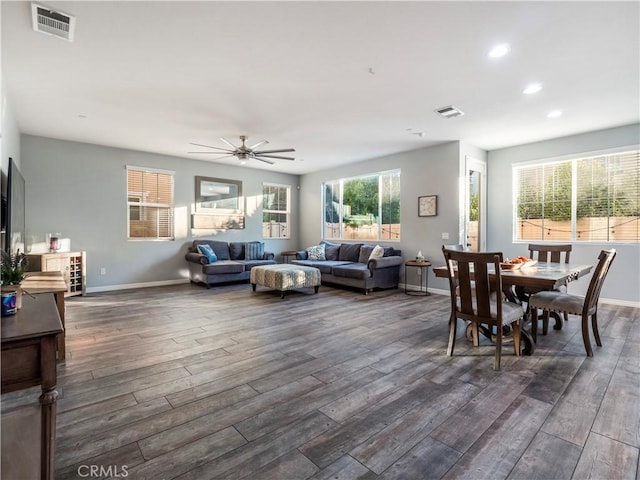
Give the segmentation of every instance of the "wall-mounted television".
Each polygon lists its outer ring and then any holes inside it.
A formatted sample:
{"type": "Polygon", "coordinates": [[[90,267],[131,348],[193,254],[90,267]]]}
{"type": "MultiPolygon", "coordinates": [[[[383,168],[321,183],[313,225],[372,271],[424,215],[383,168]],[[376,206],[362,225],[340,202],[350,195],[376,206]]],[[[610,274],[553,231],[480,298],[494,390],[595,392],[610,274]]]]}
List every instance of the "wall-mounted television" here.
{"type": "Polygon", "coordinates": [[[25,253],[25,195],[26,187],[24,178],[17,167],[13,159],[9,157],[9,162],[7,182],[7,200],[5,248],[8,253],[15,253],[19,250],[25,253]]]}

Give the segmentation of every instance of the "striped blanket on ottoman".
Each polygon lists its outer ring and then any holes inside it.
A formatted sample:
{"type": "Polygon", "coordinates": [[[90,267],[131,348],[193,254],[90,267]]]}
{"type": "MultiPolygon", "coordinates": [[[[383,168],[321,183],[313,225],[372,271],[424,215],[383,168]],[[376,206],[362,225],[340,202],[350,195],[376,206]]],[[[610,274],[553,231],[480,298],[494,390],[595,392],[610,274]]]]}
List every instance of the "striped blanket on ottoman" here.
{"type": "Polygon", "coordinates": [[[318,292],[321,281],[321,276],[319,268],[287,264],[277,264],[275,265],[254,266],[251,270],[250,277],[250,281],[254,292],[257,284],[273,289],[280,290],[282,299],[287,290],[309,287],[314,287],[315,294],[318,292]]]}

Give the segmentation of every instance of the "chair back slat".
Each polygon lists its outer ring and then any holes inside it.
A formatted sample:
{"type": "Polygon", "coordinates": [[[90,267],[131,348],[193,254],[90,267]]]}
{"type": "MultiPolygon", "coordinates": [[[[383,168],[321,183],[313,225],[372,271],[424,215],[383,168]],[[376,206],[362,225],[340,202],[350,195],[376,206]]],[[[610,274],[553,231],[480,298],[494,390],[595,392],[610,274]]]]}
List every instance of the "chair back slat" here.
{"type": "Polygon", "coordinates": [[[585,298],[583,313],[592,312],[597,308],[597,306],[601,290],[611,265],[616,255],[616,249],[611,249],[609,250],[602,250],[599,255],[599,260],[590,282],[585,298]]]}
{"type": "Polygon", "coordinates": [[[572,244],[566,244],[550,245],[544,244],[529,244],[529,257],[542,263],[550,262],[559,263],[569,263],[570,259],[570,254],[572,250],[572,244]],[[564,261],[562,255],[564,252],[564,261]]]}
{"type": "MultiPolygon", "coordinates": [[[[486,252],[480,253],[450,250],[443,246],[443,251],[447,265],[452,296],[452,308],[463,318],[476,317],[491,321],[491,302],[496,300],[490,293],[495,290],[501,291],[502,283],[499,265],[503,257],[502,252],[486,252]],[[494,280],[490,278],[495,271],[494,280]]],[[[501,294],[497,296],[497,304],[501,313],[501,294]]]]}

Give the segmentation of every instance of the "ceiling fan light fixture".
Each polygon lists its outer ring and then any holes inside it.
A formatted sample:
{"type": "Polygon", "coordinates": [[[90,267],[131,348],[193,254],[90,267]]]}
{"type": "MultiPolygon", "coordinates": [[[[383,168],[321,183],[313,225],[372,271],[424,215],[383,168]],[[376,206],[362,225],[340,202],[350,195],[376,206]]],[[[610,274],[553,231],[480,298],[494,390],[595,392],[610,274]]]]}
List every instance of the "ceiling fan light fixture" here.
{"type": "Polygon", "coordinates": [[[270,158],[294,161],[295,157],[290,157],[278,155],[272,155],[287,152],[295,152],[294,148],[265,150],[253,150],[257,147],[269,143],[267,140],[263,140],[252,146],[247,147],[245,143],[248,137],[241,134],[240,139],[242,143],[240,146],[236,146],[226,139],[221,137],[220,140],[230,146],[230,149],[190,142],[194,145],[201,147],[211,148],[220,151],[204,152],[187,152],[190,153],[198,153],[224,155],[224,158],[234,156],[244,165],[248,160],[253,159],[272,165],[275,163],[270,160],[270,158]]]}

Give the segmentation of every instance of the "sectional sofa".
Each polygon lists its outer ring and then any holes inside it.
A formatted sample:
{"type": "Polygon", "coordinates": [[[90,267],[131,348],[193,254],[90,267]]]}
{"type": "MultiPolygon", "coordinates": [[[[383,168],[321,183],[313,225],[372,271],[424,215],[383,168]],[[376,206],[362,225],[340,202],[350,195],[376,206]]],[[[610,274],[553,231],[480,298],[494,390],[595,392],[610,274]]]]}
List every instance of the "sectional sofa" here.
{"type": "Polygon", "coordinates": [[[300,265],[314,267],[320,269],[322,284],[326,283],[363,289],[366,295],[375,288],[397,288],[399,283],[400,269],[404,262],[400,251],[388,246],[382,247],[360,243],[343,243],[339,244],[323,241],[317,245],[296,253],[296,258],[290,263],[300,265]],[[376,255],[382,255],[371,257],[376,248],[376,255]]]}
{"type": "Polygon", "coordinates": [[[264,244],[258,241],[248,242],[228,242],[202,239],[194,240],[185,257],[188,263],[190,279],[193,283],[203,284],[208,288],[214,284],[224,283],[236,281],[247,281],[250,277],[250,271],[253,266],[276,264],[275,254],[264,251],[264,244]],[[213,262],[197,249],[199,245],[208,245],[213,252],[215,260],[213,262]]]}

